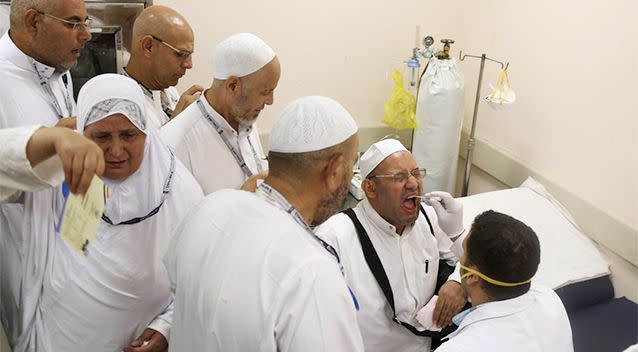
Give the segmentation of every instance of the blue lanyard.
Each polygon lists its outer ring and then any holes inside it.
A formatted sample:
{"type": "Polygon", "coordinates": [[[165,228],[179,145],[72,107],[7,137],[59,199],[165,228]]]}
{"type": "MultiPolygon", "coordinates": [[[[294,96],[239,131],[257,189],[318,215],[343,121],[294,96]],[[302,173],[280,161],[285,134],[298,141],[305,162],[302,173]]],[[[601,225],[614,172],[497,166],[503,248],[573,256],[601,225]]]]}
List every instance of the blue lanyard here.
{"type": "MultiPolygon", "coordinates": [[[[293,219],[307,231],[314,238],[333,256],[334,256],[338,264],[342,274],[345,276],[344,268],[340,261],[339,256],[334,247],[316,235],[312,229],[295,207],[287,201],[283,195],[269,185],[263,182],[258,185],[258,189],[270,200],[276,203],[281,208],[293,217],[293,219]]],[[[356,310],[359,310],[359,304],[355,295],[348,285],[348,289],[353,300],[356,310]]]]}
{"type": "MultiPolygon", "coordinates": [[[[253,176],[253,172],[249,169],[240,151],[234,147],[227,137],[222,128],[208,112],[205,107],[201,99],[205,99],[203,93],[202,96],[197,100],[197,104],[201,112],[206,118],[212,126],[217,132],[233,156],[247,178],[253,176]]],[[[247,136],[247,140],[251,149],[258,171],[259,172],[263,171],[261,164],[261,160],[257,154],[255,149],[253,146],[249,136],[247,136]]]]}

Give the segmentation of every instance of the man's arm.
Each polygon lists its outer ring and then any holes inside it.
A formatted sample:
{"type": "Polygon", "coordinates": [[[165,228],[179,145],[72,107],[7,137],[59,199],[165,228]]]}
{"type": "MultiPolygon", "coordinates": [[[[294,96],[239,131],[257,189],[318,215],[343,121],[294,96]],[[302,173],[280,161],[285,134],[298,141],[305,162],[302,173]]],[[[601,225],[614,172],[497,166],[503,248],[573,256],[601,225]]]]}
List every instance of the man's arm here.
{"type": "Polygon", "coordinates": [[[128,347],[124,348],[124,352],[161,352],[165,351],[168,345],[170,330],[173,320],[173,312],[174,308],[173,299],[163,312],[154,319],[138,338],[131,342],[131,343],[128,347]]]}
{"type": "Polygon", "coordinates": [[[0,139],[4,142],[0,150],[0,202],[14,197],[17,193],[27,191],[35,191],[48,187],[57,186],[62,180],[62,176],[66,175],[71,191],[75,193],[83,193],[87,189],[93,174],[101,175],[104,168],[104,163],[101,149],[94,143],[73,131],[65,128],[49,128],[38,126],[26,126],[10,129],[0,129],[0,139]]]}
{"type": "Polygon", "coordinates": [[[193,85],[181,95],[174,109],[172,114],[171,119],[179,115],[184,109],[197,100],[199,96],[204,89],[204,87],[197,85],[193,85]]]}

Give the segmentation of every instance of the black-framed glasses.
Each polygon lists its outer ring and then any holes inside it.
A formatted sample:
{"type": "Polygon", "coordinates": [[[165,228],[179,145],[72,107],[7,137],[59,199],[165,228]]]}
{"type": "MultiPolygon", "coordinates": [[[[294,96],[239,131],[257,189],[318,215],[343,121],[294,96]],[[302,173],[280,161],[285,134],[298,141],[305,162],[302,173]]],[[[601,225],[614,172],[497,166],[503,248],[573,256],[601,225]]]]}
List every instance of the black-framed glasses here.
{"type": "Polygon", "coordinates": [[[40,14],[46,17],[52,18],[63,23],[68,27],[73,30],[77,32],[84,30],[89,30],[91,26],[92,20],[89,16],[83,21],[73,21],[54,16],[50,14],[35,10],[40,14]]]}
{"type": "Polygon", "coordinates": [[[153,35],[149,35],[155,40],[156,40],[162,44],[173,50],[175,54],[179,59],[184,60],[191,56],[194,52],[186,50],[181,50],[168,43],[161,39],[153,35]]]}
{"type": "Polygon", "coordinates": [[[426,168],[416,168],[409,171],[401,171],[390,174],[378,175],[371,175],[367,177],[368,179],[381,178],[389,178],[397,182],[406,182],[411,175],[417,179],[422,179],[426,174],[426,168]]]}

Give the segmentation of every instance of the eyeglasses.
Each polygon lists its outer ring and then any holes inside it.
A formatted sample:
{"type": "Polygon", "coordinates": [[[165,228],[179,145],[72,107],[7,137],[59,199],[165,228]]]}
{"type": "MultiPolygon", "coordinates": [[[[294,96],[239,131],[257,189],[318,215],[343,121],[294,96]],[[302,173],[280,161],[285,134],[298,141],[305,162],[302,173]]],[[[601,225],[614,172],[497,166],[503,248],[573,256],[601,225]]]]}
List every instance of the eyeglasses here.
{"type": "Polygon", "coordinates": [[[57,17],[40,11],[37,11],[38,13],[50,18],[57,20],[64,23],[66,26],[73,30],[77,32],[84,30],[89,30],[90,27],[92,22],[92,19],[88,17],[83,21],[72,21],[57,17]]]}
{"type": "Polygon", "coordinates": [[[379,175],[371,175],[367,177],[368,179],[381,178],[389,178],[397,182],[403,182],[407,181],[410,176],[412,176],[419,180],[426,176],[426,169],[422,168],[416,168],[409,171],[402,171],[391,174],[379,175]]]}
{"type": "Polygon", "coordinates": [[[181,50],[177,48],[157,37],[153,35],[151,35],[151,37],[172,50],[173,50],[177,58],[184,60],[191,56],[194,52],[186,50],[181,50]]]}

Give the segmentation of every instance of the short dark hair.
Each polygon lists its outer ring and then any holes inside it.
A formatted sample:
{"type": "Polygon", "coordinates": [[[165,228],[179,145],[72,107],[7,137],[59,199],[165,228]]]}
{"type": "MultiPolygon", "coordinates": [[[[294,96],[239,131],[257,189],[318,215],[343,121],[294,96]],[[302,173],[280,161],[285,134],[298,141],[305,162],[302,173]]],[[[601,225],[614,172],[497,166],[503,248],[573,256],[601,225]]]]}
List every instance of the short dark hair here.
{"type": "Polygon", "coordinates": [[[353,149],[352,136],[345,141],[337,145],[322,149],[317,151],[298,153],[286,153],[269,151],[268,155],[269,171],[269,175],[292,180],[300,180],[317,172],[331,158],[337,155],[344,155],[344,162],[349,162],[347,154],[352,146],[353,149]]]}
{"type": "MultiPolygon", "coordinates": [[[[466,266],[471,264],[477,267],[478,271],[491,278],[499,281],[511,283],[526,281],[533,277],[537,271],[540,261],[540,243],[534,231],[524,223],[510,216],[492,210],[488,210],[478,215],[474,220],[466,244],[466,266]]],[[[487,295],[494,300],[502,300],[517,297],[527,292],[530,287],[530,283],[512,287],[498,286],[482,280],[481,284],[487,295]]]]}

